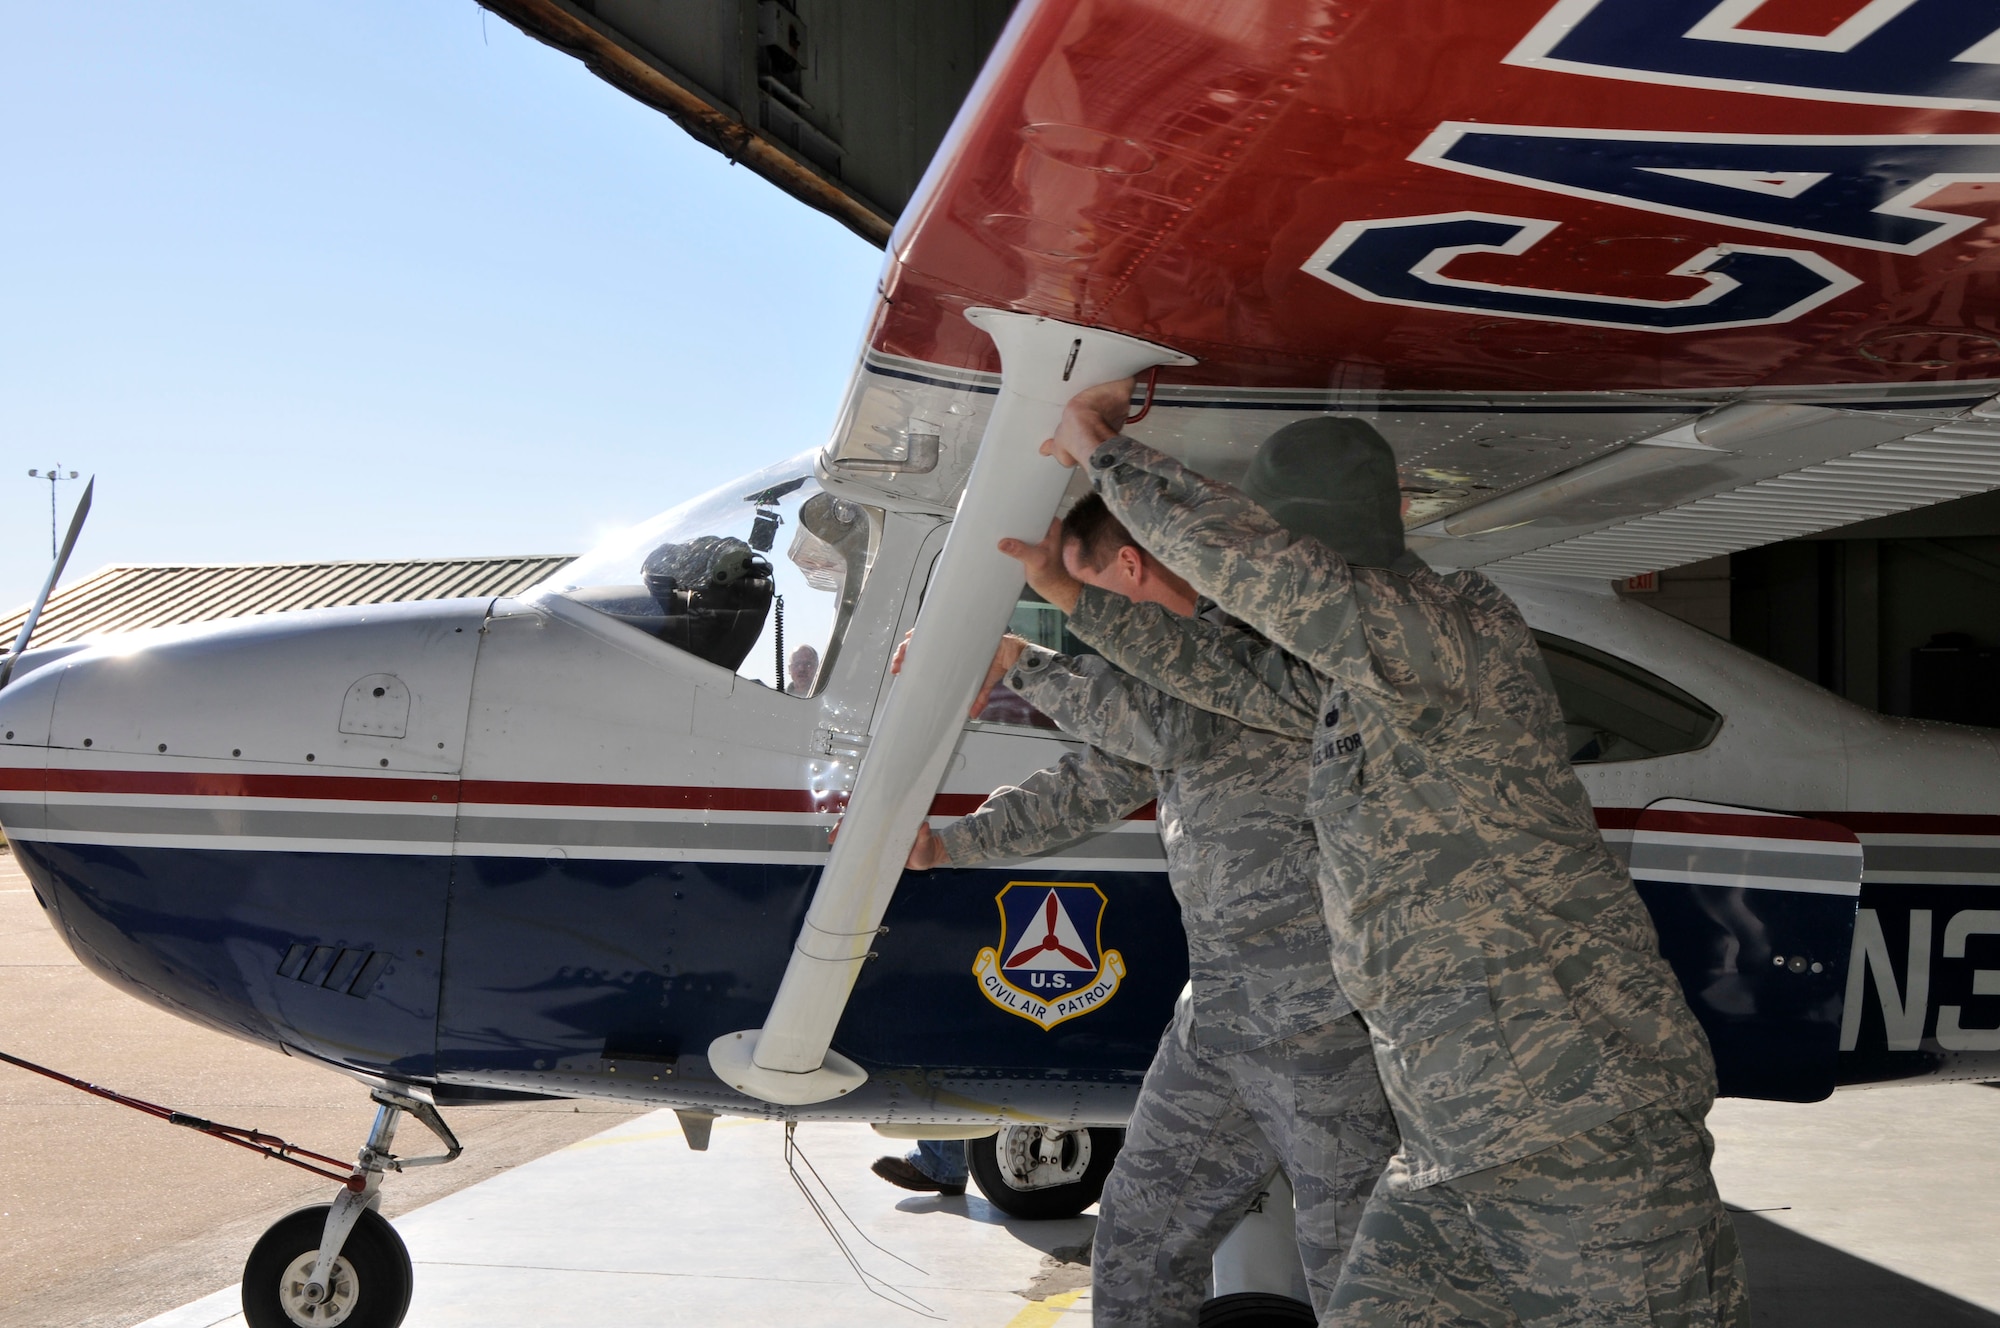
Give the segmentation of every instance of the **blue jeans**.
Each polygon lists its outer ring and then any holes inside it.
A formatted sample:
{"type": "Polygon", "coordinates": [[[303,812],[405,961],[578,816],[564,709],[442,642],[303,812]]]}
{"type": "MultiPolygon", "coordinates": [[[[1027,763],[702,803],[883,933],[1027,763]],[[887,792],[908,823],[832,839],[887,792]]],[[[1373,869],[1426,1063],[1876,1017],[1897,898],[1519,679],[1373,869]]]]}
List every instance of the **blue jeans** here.
{"type": "Polygon", "coordinates": [[[933,1181],[947,1185],[964,1185],[968,1177],[966,1146],[964,1140],[919,1140],[916,1150],[905,1159],[933,1181]]]}

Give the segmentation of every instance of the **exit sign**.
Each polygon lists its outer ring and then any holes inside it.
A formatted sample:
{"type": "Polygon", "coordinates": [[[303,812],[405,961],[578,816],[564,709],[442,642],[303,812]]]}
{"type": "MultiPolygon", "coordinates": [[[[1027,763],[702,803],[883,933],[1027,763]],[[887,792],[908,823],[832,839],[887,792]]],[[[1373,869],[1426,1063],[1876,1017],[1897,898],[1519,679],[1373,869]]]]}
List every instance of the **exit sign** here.
{"type": "Polygon", "coordinates": [[[1627,578],[1623,582],[1623,590],[1627,593],[1648,593],[1657,592],[1659,588],[1659,572],[1648,572],[1627,578]]]}

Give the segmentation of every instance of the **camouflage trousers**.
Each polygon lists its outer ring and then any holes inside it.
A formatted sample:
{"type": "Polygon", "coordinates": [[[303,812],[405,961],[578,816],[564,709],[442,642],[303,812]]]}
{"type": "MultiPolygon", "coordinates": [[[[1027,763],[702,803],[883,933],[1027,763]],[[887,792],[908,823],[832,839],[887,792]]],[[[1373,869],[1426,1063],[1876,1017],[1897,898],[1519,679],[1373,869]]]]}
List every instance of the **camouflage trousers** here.
{"type": "Polygon", "coordinates": [[[1223,1054],[1188,1046],[1170,1027],[1144,1080],[1122,1150],[1104,1186],[1093,1247],[1092,1292],[1095,1325],[1193,1326],[1209,1290],[1213,1252],[1281,1168],[1296,1193],[1298,1242],[1316,1308],[1324,1310],[1368,1195],[1397,1143],[1396,1130],[1376,1073],[1366,1028],[1351,1014],[1318,1029],[1247,1052],[1223,1054]]]}
{"type": "Polygon", "coordinates": [[[1325,1325],[1354,1328],[1749,1328],[1747,1285],[1736,1238],[1708,1170],[1713,1141],[1697,1117],[1665,1106],[1638,1109],[1526,1158],[1419,1189],[1399,1188],[1394,1167],[1370,1199],[1325,1325]]]}

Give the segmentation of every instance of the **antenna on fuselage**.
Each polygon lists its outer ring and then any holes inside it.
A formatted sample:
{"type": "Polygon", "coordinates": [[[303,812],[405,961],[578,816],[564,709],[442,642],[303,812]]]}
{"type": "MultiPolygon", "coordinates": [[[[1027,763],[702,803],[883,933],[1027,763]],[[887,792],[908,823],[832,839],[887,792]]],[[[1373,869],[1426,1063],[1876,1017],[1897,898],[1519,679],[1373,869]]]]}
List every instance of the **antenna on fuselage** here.
{"type": "Polygon", "coordinates": [[[0,666],[0,689],[6,686],[18,661],[25,650],[40,616],[68,560],[91,506],[94,490],[94,475],[87,484],[59,550],[55,553],[53,565],[41,591],[26,617],[11,652],[0,666]]]}

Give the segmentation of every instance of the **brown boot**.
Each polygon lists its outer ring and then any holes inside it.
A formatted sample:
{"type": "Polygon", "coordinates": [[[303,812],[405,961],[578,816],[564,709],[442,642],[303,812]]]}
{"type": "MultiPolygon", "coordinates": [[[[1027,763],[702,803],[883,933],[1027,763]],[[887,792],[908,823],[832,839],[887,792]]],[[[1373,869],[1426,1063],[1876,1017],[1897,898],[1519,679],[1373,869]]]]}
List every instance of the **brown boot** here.
{"type": "Polygon", "coordinates": [[[898,1187],[917,1192],[933,1192],[947,1197],[963,1195],[965,1191],[964,1184],[949,1185],[933,1180],[911,1163],[900,1157],[887,1156],[877,1159],[870,1169],[879,1177],[898,1187]]]}

